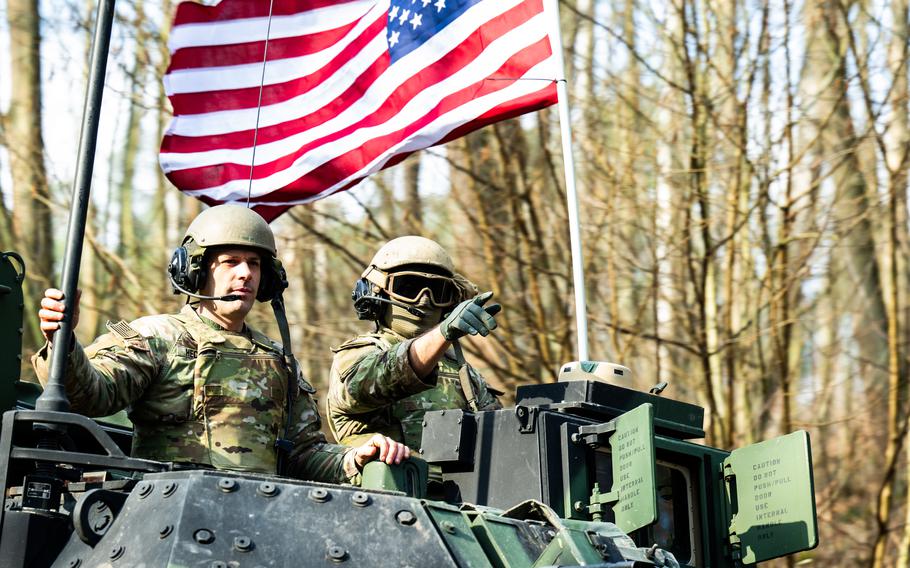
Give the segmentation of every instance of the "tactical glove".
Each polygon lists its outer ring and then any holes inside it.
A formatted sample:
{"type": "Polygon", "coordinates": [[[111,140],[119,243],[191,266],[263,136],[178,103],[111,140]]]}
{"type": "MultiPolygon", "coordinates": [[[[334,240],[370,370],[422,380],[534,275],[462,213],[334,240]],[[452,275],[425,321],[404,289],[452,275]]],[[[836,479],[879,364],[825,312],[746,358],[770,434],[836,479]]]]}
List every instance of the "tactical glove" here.
{"type": "Polygon", "coordinates": [[[501,309],[501,305],[495,303],[485,307],[483,306],[493,295],[493,291],[489,291],[457,305],[453,311],[444,318],[440,325],[440,331],[447,341],[452,341],[469,334],[487,336],[497,325],[494,317],[501,309]]]}

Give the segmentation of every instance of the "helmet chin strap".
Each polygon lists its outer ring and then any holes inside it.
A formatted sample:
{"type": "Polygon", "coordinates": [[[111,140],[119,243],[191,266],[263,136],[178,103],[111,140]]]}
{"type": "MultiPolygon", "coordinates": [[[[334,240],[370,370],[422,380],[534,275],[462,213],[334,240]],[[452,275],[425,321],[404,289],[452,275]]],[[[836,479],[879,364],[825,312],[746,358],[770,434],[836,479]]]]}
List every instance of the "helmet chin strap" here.
{"type": "Polygon", "coordinates": [[[293,448],[293,444],[289,437],[293,419],[292,413],[295,389],[297,385],[298,369],[297,362],[292,352],[289,326],[282,294],[279,292],[270,302],[278,325],[282,343],[282,353],[288,372],[288,376],[286,392],[286,421],[283,436],[276,441],[276,447],[278,451],[278,461],[277,474],[284,474],[290,452],[293,448]]]}

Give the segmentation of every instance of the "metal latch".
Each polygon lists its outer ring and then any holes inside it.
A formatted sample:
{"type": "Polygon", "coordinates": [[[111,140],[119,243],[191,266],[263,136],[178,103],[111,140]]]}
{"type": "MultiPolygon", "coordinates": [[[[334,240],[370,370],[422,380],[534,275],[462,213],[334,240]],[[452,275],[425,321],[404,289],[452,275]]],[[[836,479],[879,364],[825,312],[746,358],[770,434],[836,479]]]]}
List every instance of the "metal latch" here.
{"type": "Polygon", "coordinates": [[[616,422],[612,420],[607,422],[593,425],[587,425],[579,427],[578,432],[571,435],[572,442],[576,444],[584,444],[593,449],[606,445],[608,443],[609,435],[616,431],[616,422]]]}
{"type": "Polygon", "coordinates": [[[604,513],[608,505],[612,505],[618,501],[618,493],[614,491],[603,493],[600,490],[599,483],[595,482],[589,500],[589,505],[585,506],[583,502],[579,501],[574,504],[575,511],[582,512],[586,510],[591,517],[592,521],[601,522],[604,520],[604,513]]]}

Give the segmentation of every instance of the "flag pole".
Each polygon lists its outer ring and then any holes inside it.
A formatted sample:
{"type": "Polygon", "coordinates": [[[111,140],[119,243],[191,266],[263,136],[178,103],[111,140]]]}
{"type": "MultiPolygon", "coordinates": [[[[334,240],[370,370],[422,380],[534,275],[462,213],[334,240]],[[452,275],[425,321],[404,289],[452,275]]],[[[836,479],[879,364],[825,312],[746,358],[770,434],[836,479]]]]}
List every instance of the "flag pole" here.
{"type": "Polygon", "coordinates": [[[558,108],[564,166],[571,253],[575,303],[578,361],[588,361],[588,347],[584,271],[579,223],[578,203],[572,147],[572,139],[565,67],[563,57],[559,15],[558,0],[545,0],[546,11],[552,24],[550,33],[551,45],[556,63],[557,104],[558,108]]]}
{"type": "Polygon", "coordinates": [[[62,289],[64,293],[65,312],[58,329],[54,334],[55,341],[51,349],[49,377],[42,393],[35,402],[35,410],[68,411],[70,407],[64,385],[66,368],[74,329],[73,321],[76,305],[78,280],[88,213],[92,178],[102,102],[105,75],[110,47],[110,40],[115,10],[115,0],[104,0],[98,3],[90,59],[90,71],[84,103],[83,120],[78,149],[78,156],[72,193],[66,244],[62,268],[62,289]]]}

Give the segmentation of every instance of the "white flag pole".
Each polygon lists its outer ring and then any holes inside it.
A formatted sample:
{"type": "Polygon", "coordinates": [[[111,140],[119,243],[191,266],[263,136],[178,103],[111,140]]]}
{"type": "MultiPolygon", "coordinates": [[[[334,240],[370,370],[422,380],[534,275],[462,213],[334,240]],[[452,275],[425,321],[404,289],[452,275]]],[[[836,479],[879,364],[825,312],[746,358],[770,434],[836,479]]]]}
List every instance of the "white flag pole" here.
{"type": "Polygon", "coordinates": [[[578,361],[588,361],[588,347],[584,271],[579,223],[578,204],[575,176],[567,85],[562,49],[558,0],[546,0],[545,6],[548,18],[552,23],[550,34],[551,45],[556,63],[556,80],[559,117],[566,184],[567,203],[573,275],[577,337],[578,361]]]}

